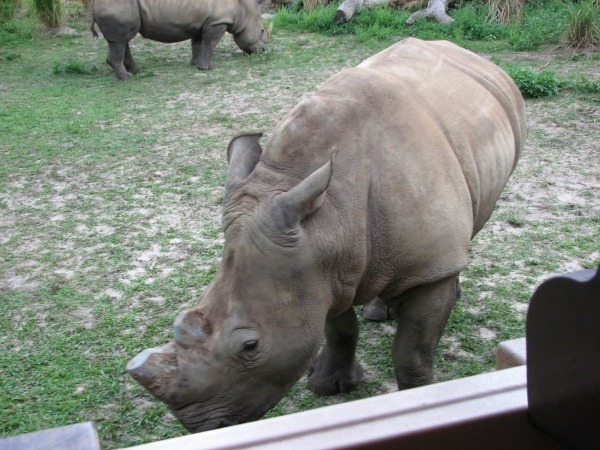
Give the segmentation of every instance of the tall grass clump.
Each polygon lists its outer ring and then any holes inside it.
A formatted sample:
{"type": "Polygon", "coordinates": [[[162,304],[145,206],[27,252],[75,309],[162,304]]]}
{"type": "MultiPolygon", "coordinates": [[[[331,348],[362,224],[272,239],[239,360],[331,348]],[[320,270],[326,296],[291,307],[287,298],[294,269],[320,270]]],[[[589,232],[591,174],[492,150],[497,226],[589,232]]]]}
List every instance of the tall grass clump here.
{"type": "Polygon", "coordinates": [[[0,0],[0,24],[10,21],[18,10],[21,4],[21,0],[0,0]]]}
{"type": "Polygon", "coordinates": [[[62,0],[33,0],[34,8],[37,16],[44,24],[50,28],[56,28],[62,23],[63,15],[63,9],[62,0]]]}
{"type": "Polygon", "coordinates": [[[328,3],[328,0],[303,0],[302,2],[304,10],[309,10],[313,9],[318,6],[322,6],[328,3]]]}
{"type": "Polygon", "coordinates": [[[563,36],[563,41],[567,46],[577,49],[600,44],[600,26],[598,25],[600,17],[598,5],[594,5],[593,0],[586,0],[579,3],[575,4],[570,12],[567,21],[566,30],[563,36]]]}
{"type": "Polygon", "coordinates": [[[511,24],[514,20],[519,21],[522,19],[523,11],[523,6],[524,0],[489,0],[488,4],[489,12],[488,20],[492,22],[498,22],[504,24],[511,24]]]}

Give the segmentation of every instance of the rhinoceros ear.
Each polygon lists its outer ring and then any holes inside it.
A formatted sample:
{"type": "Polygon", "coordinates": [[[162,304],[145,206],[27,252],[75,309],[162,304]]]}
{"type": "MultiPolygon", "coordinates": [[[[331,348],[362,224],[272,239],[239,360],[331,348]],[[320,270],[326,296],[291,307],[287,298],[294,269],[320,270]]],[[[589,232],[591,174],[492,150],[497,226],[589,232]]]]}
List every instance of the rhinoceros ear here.
{"type": "Polygon", "coordinates": [[[325,192],[330,183],[332,171],[332,161],[330,161],[310,175],[299,184],[287,192],[278,195],[274,197],[271,211],[272,216],[279,228],[287,229],[291,229],[297,226],[303,218],[310,214],[320,207],[323,203],[325,198],[325,192]]]}
{"type": "Polygon", "coordinates": [[[237,181],[244,180],[252,171],[257,164],[262,153],[262,149],[259,143],[262,134],[249,134],[238,136],[232,139],[229,145],[227,153],[227,159],[229,164],[229,168],[227,180],[227,186],[229,186],[237,181]]]}

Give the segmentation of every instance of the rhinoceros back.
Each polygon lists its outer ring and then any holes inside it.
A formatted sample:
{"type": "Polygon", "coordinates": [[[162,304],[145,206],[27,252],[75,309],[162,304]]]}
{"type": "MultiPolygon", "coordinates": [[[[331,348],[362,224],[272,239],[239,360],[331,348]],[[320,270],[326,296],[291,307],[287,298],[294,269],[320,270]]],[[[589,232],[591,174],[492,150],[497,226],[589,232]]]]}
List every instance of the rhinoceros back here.
{"type": "Polygon", "coordinates": [[[523,147],[525,123],[524,103],[519,90],[507,74],[494,64],[447,41],[424,41],[408,38],[364,61],[357,67],[386,74],[395,79],[397,89],[410,90],[410,101],[398,105],[407,121],[413,121],[418,117],[424,117],[414,139],[426,141],[433,128],[441,132],[458,160],[469,188],[473,210],[473,236],[480,230],[489,218],[506,182],[516,165],[523,147]]]}
{"type": "Polygon", "coordinates": [[[189,39],[194,35],[207,23],[213,24],[220,23],[231,24],[238,3],[228,0],[138,0],[140,9],[141,23],[140,34],[146,38],[162,42],[177,42],[189,39]]]}

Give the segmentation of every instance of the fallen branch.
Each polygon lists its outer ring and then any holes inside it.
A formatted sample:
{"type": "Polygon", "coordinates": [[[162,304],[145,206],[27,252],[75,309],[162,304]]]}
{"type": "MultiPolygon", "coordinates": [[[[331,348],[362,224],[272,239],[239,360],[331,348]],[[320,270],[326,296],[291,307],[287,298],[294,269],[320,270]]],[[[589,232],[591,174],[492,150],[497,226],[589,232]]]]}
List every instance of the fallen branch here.
{"type": "Polygon", "coordinates": [[[364,8],[368,8],[374,6],[385,5],[392,2],[394,0],[345,0],[338,8],[335,15],[334,20],[337,23],[344,23],[349,21],[355,13],[357,11],[364,8]]]}
{"type": "Polygon", "coordinates": [[[446,14],[446,6],[447,0],[429,0],[427,7],[418,11],[414,13],[407,19],[406,24],[413,24],[417,20],[423,18],[432,18],[441,23],[447,24],[451,23],[455,20],[446,14]]]}

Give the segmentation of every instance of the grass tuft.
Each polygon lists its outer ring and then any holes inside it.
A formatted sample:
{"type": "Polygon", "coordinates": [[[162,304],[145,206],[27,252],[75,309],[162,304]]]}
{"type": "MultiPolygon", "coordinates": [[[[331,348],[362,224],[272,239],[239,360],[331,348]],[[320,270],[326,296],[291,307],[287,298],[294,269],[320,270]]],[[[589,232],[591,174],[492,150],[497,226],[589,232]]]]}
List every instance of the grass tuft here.
{"type": "Polygon", "coordinates": [[[65,62],[58,61],[54,63],[53,70],[53,75],[90,75],[94,74],[98,71],[98,67],[94,65],[87,66],[87,65],[79,61],[72,59],[70,59],[65,62]]]}

